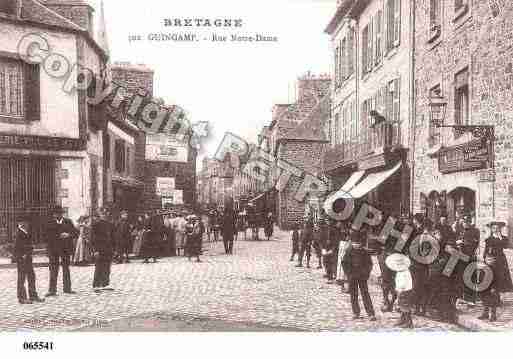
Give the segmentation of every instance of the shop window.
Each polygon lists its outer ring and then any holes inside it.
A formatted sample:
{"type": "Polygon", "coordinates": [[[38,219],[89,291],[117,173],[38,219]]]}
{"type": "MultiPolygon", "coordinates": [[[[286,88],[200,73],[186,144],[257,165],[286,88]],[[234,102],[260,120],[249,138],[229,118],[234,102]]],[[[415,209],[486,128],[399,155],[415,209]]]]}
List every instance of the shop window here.
{"type": "Polygon", "coordinates": [[[116,140],[115,143],[115,169],[117,173],[123,174],[125,171],[126,167],[125,150],[124,141],[122,140],[116,140]]]}
{"type": "MultiPolygon", "coordinates": [[[[456,74],[455,79],[455,90],[454,88],[455,96],[455,101],[454,105],[455,109],[455,116],[454,121],[455,125],[469,125],[469,76],[468,69],[465,69],[456,74]]],[[[455,131],[455,138],[462,136],[459,131],[455,131]]]]}

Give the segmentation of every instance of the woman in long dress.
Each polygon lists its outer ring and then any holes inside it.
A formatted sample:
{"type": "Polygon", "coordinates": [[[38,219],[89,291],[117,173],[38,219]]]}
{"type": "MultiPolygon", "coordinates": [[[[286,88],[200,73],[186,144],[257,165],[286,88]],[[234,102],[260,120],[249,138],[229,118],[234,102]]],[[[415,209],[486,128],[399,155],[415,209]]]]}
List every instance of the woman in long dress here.
{"type": "Polygon", "coordinates": [[[91,235],[91,221],[89,216],[83,216],[78,220],[79,230],[79,235],[76,246],[73,258],[73,263],[76,265],[86,265],[90,263],[91,257],[91,249],[90,245],[91,235]]]}
{"type": "Polygon", "coordinates": [[[140,256],[141,249],[143,241],[144,227],[144,221],[142,217],[143,216],[139,216],[136,223],[134,230],[135,238],[133,246],[133,252],[136,257],[140,256]]]}

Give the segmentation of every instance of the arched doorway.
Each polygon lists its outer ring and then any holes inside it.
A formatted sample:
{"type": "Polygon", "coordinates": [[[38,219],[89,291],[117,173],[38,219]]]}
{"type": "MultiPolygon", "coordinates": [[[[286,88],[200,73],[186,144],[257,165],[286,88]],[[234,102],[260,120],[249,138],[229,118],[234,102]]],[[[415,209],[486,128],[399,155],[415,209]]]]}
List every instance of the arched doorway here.
{"type": "Polygon", "coordinates": [[[476,213],[476,192],[470,188],[464,187],[459,187],[451,191],[448,195],[448,213],[450,221],[453,222],[467,213],[471,214],[475,221],[476,213]]]}

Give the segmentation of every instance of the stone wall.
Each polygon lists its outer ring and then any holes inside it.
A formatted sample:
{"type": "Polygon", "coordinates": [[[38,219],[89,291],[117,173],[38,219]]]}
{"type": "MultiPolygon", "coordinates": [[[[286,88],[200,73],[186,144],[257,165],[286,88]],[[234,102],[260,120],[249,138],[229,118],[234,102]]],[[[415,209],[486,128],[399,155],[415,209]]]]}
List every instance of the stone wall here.
{"type": "MultiPolygon", "coordinates": [[[[413,198],[415,211],[421,210],[420,193],[428,193],[433,190],[442,190],[451,191],[458,187],[468,187],[476,192],[477,224],[482,230],[485,223],[495,216],[506,221],[510,214],[510,191],[513,172],[513,156],[511,136],[513,132],[513,71],[512,67],[513,49],[513,24],[511,20],[513,13],[513,2],[504,0],[484,1],[469,1],[470,7],[468,12],[457,19],[452,6],[444,6],[440,37],[430,41],[429,20],[429,0],[417,1],[416,14],[416,138],[414,192],[413,198]],[[439,173],[437,156],[428,156],[431,150],[428,135],[429,114],[428,99],[429,89],[441,84],[442,94],[448,102],[445,124],[453,124],[455,115],[454,82],[455,74],[465,68],[469,68],[470,106],[470,124],[476,125],[485,124],[495,126],[495,159],[496,181],[491,180],[486,170],[467,171],[445,174],[439,173]]],[[[468,135],[455,139],[452,130],[443,130],[441,134],[444,146],[460,145],[472,138],[468,135]]]]}

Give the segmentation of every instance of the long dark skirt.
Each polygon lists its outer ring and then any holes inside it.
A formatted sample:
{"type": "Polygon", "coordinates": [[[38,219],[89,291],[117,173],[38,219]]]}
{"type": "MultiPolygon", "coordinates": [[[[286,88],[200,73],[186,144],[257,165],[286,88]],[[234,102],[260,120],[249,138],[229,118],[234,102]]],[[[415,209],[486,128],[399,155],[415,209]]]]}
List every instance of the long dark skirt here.
{"type": "Polygon", "coordinates": [[[101,288],[106,287],[110,285],[110,277],[112,260],[113,254],[110,252],[101,252],[96,259],[95,263],[95,267],[93,283],[93,288],[101,288]]]}
{"type": "Polygon", "coordinates": [[[141,257],[145,259],[152,258],[159,258],[162,248],[162,233],[153,231],[149,231],[144,234],[143,238],[143,242],[141,250],[141,257]]]}

